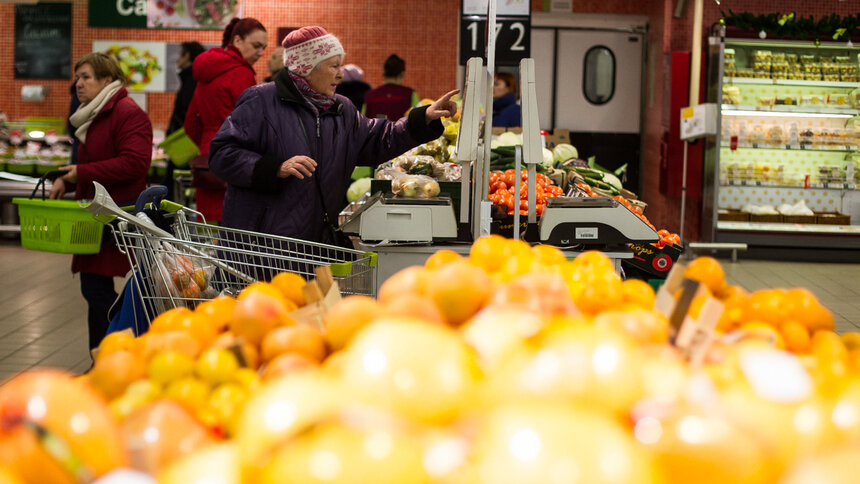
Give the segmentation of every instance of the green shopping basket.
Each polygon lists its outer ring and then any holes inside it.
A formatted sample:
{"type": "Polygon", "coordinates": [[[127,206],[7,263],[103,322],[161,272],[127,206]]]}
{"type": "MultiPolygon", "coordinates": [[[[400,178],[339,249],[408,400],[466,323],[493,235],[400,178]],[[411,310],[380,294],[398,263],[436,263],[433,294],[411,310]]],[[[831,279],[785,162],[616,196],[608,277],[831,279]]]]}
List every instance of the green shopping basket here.
{"type": "Polygon", "coordinates": [[[94,218],[92,214],[80,206],[77,201],[59,200],[44,200],[44,183],[47,178],[54,178],[64,172],[54,171],[42,176],[33,191],[30,198],[14,198],[13,201],[18,207],[21,232],[21,242],[23,247],[28,249],[47,252],[74,254],[94,254],[100,252],[102,236],[105,226],[94,218]],[[33,199],[41,183],[43,199],[33,199]]]}
{"type": "Polygon", "coordinates": [[[186,135],[184,128],[180,128],[179,130],[175,131],[165,138],[162,142],[158,144],[170,158],[174,165],[178,167],[183,167],[187,165],[193,157],[199,154],[199,150],[195,143],[186,135]]]}

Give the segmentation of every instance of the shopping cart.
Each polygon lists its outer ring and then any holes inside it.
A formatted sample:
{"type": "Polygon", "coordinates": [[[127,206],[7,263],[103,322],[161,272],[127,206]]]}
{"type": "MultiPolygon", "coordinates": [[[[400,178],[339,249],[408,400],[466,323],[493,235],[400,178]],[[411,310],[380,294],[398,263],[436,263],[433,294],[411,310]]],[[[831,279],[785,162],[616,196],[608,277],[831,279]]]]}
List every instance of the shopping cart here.
{"type": "Polygon", "coordinates": [[[128,257],[133,269],[133,281],[148,322],[165,310],[178,307],[194,307],[201,302],[223,294],[237,294],[241,289],[254,282],[271,280],[278,273],[286,271],[297,273],[308,279],[314,276],[314,268],[328,265],[343,294],[375,295],[377,254],[289,238],[205,224],[198,212],[160,198],[167,192],[163,187],[152,187],[142,194],[135,207],[135,214],[131,215],[117,207],[102,185],[95,183],[96,196],[85,208],[105,222],[114,217],[121,219],[111,226],[118,246],[128,257]],[[152,220],[162,217],[166,223],[158,224],[152,220]]]}

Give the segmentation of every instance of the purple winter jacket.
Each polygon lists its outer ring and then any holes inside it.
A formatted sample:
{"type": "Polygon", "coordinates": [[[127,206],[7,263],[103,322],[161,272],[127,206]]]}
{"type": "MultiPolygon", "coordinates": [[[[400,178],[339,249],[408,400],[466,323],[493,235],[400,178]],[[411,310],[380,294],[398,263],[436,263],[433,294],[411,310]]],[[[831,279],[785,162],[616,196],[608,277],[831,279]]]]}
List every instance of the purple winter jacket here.
{"type": "Polygon", "coordinates": [[[335,105],[316,116],[290,79],[286,70],[282,70],[274,81],[249,88],[241,95],[233,112],[228,116],[210,145],[209,169],[217,176],[228,183],[221,222],[223,226],[313,241],[321,241],[325,222],[315,177],[318,177],[330,220],[336,223],[337,215],[346,205],[345,195],[353,169],[358,165],[373,166],[397,156],[417,145],[438,138],[443,132],[441,121],[435,120],[428,125],[425,119],[426,107],[413,109],[409,116],[394,122],[363,117],[346,97],[336,95],[335,105]],[[275,177],[282,162],[295,155],[307,155],[318,163],[312,177],[283,179],[275,177]]]}

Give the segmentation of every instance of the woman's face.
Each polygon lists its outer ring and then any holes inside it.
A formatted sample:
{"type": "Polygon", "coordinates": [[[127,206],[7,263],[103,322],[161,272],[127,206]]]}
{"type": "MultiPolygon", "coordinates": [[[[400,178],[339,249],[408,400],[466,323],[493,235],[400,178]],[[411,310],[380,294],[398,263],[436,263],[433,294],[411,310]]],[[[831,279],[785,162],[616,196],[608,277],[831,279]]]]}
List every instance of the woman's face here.
{"type": "Polygon", "coordinates": [[[82,104],[92,101],[101,91],[104,87],[111,83],[109,76],[98,80],[95,76],[92,66],[86,63],[80,66],[75,72],[75,85],[78,98],[82,104]]]}
{"type": "Polygon", "coordinates": [[[261,30],[255,30],[247,35],[244,39],[237,35],[233,38],[233,45],[240,53],[245,61],[252,65],[263,56],[267,46],[267,33],[261,30]]]}
{"type": "Polygon", "coordinates": [[[307,76],[306,79],[311,88],[319,93],[330,97],[334,96],[337,85],[342,79],[341,65],[342,61],[342,56],[334,56],[319,62],[307,76]]]}
{"type": "Polygon", "coordinates": [[[493,98],[499,98],[508,94],[510,91],[509,87],[503,80],[496,78],[494,82],[493,91],[493,98]]]}

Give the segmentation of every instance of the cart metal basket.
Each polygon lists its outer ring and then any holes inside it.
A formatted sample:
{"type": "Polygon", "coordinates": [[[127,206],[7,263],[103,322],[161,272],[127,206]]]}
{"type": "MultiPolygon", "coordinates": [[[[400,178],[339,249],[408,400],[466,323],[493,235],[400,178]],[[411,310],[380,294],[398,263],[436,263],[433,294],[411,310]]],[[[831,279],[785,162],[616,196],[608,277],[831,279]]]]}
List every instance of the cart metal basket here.
{"type": "Polygon", "coordinates": [[[222,294],[234,294],[255,281],[270,281],[278,273],[286,271],[297,273],[307,278],[313,277],[315,266],[329,266],[343,293],[373,295],[376,287],[376,254],[289,238],[211,225],[196,220],[203,217],[197,212],[170,202],[159,203],[172,233],[159,228],[144,212],[131,216],[118,209],[103,208],[108,202],[98,196],[101,188],[97,185],[97,195],[89,210],[98,215],[110,214],[121,218],[112,231],[119,248],[128,255],[144,310],[149,320],[166,310],[181,306],[193,308],[199,303],[222,294]]]}

